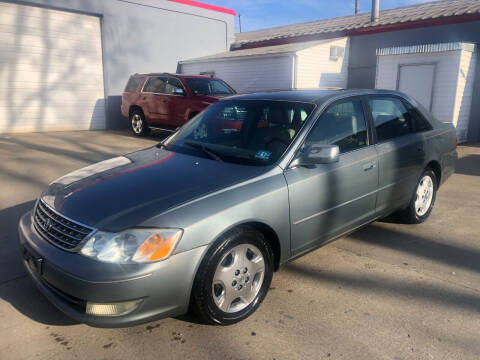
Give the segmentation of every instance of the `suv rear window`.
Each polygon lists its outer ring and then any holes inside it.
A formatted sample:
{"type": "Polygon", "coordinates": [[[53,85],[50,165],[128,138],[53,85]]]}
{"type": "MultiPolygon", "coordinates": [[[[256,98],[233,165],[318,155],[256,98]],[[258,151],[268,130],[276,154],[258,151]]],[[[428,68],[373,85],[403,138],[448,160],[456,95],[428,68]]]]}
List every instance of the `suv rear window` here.
{"type": "Polygon", "coordinates": [[[144,77],[138,76],[133,76],[135,77],[130,77],[130,78],[126,86],[124,91],[127,92],[135,92],[140,84],[144,79],[144,77]]]}

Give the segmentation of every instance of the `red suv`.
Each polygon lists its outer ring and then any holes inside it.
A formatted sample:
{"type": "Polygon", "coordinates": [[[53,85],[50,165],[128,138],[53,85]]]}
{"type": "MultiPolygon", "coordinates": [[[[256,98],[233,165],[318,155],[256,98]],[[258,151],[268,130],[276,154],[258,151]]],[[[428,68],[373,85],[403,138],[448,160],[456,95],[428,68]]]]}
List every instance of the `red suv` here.
{"type": "Polygon", "coordinates": [[[159,128],[169,130],[174,130],[213,103],[226,96],[235,94],[234,90],[222,80],[214,77],[164,73],[156,74],[136,74],[131,76],[122,95],[122,103],[121,107],[122,115],[129,120],[133,133],[137,136],[146,136],[151,128],[159,128]]]}

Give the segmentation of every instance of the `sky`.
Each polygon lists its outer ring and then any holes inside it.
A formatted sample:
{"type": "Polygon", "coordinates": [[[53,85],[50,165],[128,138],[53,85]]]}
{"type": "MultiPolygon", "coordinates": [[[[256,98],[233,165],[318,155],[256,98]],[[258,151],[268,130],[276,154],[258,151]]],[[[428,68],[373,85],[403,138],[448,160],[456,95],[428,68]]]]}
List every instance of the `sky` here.
{"type": "MultiPolygon", "coordinates": [[[[311,21],[354,14],[355,0],[203,0],[207,3],[232,9],[237,12],[237,16],[235,20],[235,31],[239,33],[238,14],[241,14],[242,31],[249,31],[294,23],[311,21]]],[[[380,10],[424,3],[431,0],[380,0],[380,10]]],[[[372,0],[360,0],[360,12],[370,12],[372,0]]]]}

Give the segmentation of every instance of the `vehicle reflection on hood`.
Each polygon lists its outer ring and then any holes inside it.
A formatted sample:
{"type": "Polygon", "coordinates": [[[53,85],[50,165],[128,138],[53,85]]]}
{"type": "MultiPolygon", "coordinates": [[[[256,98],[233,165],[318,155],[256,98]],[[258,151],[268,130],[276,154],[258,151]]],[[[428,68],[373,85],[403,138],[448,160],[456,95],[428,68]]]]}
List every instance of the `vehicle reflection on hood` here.
{"type": "Polygon", "coordinates": [[[198,197],[258,175],[266,169],[220,162],[165,150],[154,147],[98,163],[73,172],[52,182],[42,195],[42,200],[55,210],[70,218],[88,225],[112,231],[118,231],[129,226],[137,225],[140,219],[147,219],[150,214],[154,214],[198,197]]]}

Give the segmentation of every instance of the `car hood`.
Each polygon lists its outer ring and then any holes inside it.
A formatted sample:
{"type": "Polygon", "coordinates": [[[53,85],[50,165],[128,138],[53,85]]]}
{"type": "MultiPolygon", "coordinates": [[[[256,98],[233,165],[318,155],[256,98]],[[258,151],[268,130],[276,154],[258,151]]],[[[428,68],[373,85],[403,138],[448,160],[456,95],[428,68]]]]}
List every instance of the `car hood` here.
{"type": "Polygon", "coordinates": [[[105,231],[119,231],[136,225],[171,208],[186,202],[259,175],[267,170],[261,167],[248,166],[216,161],[169,151],[154,147],[101,162],[73,172],[54,181],[42,194],[42,200],[58,212],[71,219],[105,231]]]}

